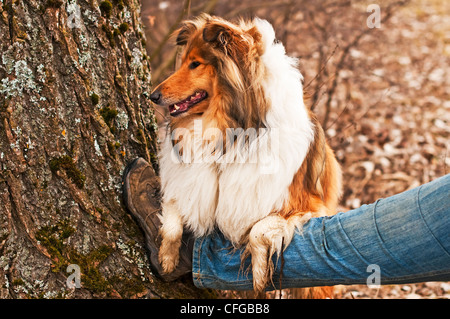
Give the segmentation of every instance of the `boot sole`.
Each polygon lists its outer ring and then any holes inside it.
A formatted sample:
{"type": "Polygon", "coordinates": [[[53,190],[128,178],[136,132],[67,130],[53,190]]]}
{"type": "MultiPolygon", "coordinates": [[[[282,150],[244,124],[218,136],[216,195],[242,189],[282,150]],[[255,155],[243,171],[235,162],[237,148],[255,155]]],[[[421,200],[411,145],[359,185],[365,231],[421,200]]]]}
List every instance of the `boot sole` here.
{"type": "MultiPolygon", "coordinates": [[[[142,158],[136,158],[125,167],[123,174],[122,184],[123,202],[126,209],[132,217],[137,223],[139,227],[143,230],[141,225],[145,225],[145,222],[139,214],[135,213],[136,209],[132,203],[130,191],[129,176],[130,172],[138,165],[142,158]]],[[[149,254],[149,259],[157,262],[159,250],[155,243],[149,240],[148,239],[145,231],[143,231],[146,244],[145,246],[149,254]]],[[[171,281],[171,279],[161,275],[160,274],[161,269],[156,268],[150,261],[149,266],[154,276],[164,281],[171,281]]]]}

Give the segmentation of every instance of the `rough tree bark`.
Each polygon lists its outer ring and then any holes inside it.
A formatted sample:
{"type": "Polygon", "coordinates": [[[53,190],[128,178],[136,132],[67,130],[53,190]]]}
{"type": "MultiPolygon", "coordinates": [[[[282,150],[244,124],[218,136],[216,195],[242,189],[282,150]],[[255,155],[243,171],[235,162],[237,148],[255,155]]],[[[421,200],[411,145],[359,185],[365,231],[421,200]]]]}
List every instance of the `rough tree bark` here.
{"type": "Polygon", "coordinates": [[[126,213],[121,200],[121,175],[127,162],[140,155],[156,166],[156,125],[152,108],[148,100],[151,85],[150,67],[144,46],[145,40],[140,19],[140,0],[113,0],[109,1],[83,0],[0,0],[0,167],[0,298],[172,297],[202,297],[208,292],[194,289],[189,279],[175,284],[164,284],[152,276],[143,244],[143,236],[133,219],[126,213]],[[81,288],[69,288],[65,282],[73,270],[66,272],[69,264],[79,265],[81,272],[81,288]]]}

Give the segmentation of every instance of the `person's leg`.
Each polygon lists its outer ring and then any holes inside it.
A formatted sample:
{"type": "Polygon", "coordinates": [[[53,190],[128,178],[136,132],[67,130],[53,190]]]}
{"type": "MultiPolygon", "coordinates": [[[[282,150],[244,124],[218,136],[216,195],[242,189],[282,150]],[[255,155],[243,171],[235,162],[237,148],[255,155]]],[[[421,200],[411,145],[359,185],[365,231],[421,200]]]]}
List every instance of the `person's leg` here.
{"type": "MultiPolygon", "coordinates": [[[[411,283],[436,280],[443,281],[450,280],[450,174],[434,181],[416,188],[345,213],[340,213],[332,217],[314,218],[304,225],[302,233],[297,234],[279,259],[274,261],[277,266],[273,280],[274,288],[287,288],[319,286],[341,284],[365,284],[374,269],[380,270],[381,284],[411,283]],[[282,275],[280,281],[281,265],[283,263],[282,275]]],[[[194,246],[193,261],[193,282],[199,287],[219,289],[252,290],[252,278],[249,270],[250,258],[241,267],[240,250],[232,250],[230,243],[218,232],[209,236],[197,239],[194,246]]]]}

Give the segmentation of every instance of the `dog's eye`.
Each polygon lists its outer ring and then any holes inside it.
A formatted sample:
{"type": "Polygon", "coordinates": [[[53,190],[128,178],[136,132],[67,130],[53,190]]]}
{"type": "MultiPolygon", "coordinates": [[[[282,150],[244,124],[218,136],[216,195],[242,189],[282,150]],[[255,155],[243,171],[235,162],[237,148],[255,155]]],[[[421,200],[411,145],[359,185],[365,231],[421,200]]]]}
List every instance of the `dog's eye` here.
{"type": "Polygon", "coordinates": [[[200,64],[200,62],[196,61],[194,61],[190,63],[189,67],[190,69],[194,69],[198,67],[200,64]]]}

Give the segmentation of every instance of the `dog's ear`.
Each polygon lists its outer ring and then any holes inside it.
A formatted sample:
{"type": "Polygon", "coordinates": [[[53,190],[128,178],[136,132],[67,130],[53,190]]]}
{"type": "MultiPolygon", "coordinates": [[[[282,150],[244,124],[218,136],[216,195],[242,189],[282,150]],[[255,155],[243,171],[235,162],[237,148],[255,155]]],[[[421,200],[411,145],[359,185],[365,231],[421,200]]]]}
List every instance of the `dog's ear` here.
{"type": "Polygon", "coordinates": [[[178,34],[176,40],[176,44],[182,46],[182,45],[186,45],[189,38],[196,29],[196,25],[191,22],[187,21],[182,24],[182,25],[177,31],[178,34]]]}
{"type": "Polygon", "coordinates": [[[203,37],[204,41],[213,44],[218,48],[226,48],[232,37],[232,31],[228,28],[222,25],[215,23],[207,23],[203,30],[203,37]]]}
{"type": "Polygon", "coordinates": [[[260,42],[262,37],[260,31],[256,28],[258,27],[252,27],[251,29],[247,30],[247,32],[254,40],[254,42],[260,42]]]}

